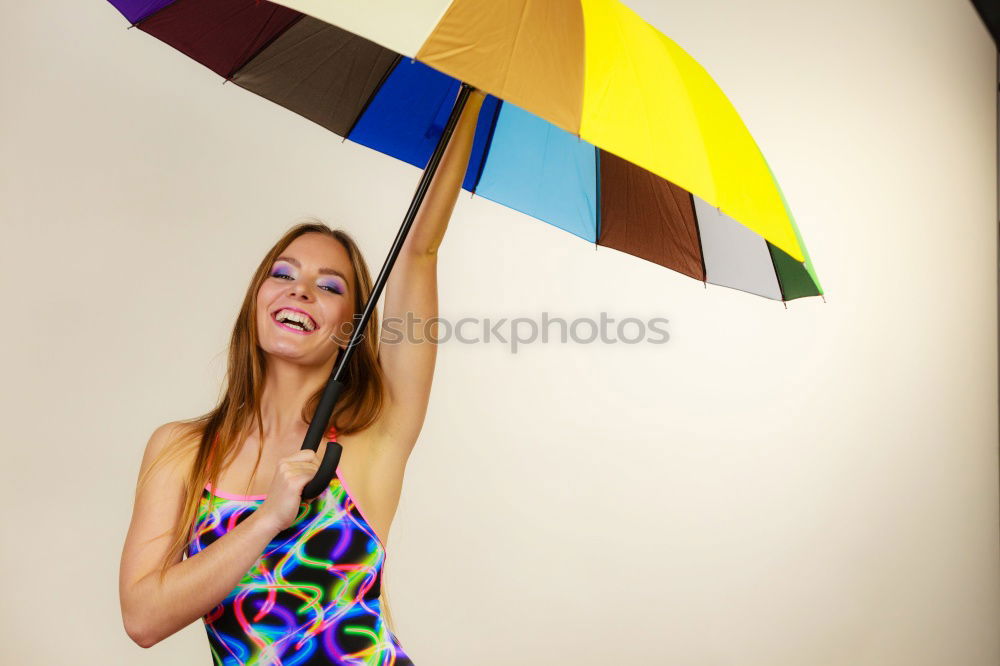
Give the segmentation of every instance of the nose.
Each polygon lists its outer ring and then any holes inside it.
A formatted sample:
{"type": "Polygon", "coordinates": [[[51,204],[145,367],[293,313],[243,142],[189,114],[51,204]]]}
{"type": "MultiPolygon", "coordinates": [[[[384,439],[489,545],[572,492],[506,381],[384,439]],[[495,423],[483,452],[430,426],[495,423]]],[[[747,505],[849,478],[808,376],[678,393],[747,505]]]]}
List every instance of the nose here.
{"type": "Polygon", "coordinates": [[[309,301],[313,299],[312,291],[303,283],[299,283],[291,286],[290,289],[290,296],[293,298],[305,301],[309,301]]]}

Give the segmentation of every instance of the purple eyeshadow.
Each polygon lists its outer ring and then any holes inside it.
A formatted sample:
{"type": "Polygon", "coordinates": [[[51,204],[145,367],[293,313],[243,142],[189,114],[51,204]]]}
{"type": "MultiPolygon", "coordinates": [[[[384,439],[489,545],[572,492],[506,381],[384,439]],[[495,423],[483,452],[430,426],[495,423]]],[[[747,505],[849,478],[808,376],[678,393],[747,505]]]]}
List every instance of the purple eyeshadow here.
{"type": "Polygon", "coordinates": [[[325,286],[334,288],[338,293],[343,293],[343,288],[339,282],[333,281],[335,282],[325,282],[320,286],[325,286]]]}
{"type": "MultiPolygon", "coordinates": [[[[345,291],[345,287],[338,281],[334,281],[332,282],[324,282],[319,285],[322,287],[329,287],[334,289],[339,294],[343,294],[345,291]]],[[[292,277],[294,276],[284,272],[279,268],[272,269],[271,277],[292,277]]]]}

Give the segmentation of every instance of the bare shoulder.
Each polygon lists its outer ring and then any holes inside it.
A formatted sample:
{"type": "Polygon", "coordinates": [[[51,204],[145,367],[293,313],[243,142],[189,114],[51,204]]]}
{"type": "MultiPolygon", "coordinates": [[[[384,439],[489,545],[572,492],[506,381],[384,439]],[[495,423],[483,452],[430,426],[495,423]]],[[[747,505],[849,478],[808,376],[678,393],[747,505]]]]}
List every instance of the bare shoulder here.
{"type": "Polygon", "coordinates": [[[184,421],[172,421],[163,424],[154,429],[146,444],[139,472],[140,477],[150,469],[154,463],[159,462],[159,471],[151,471],[149,476],[185,478],[193,462],[196,451],[197,440],[194,425],[184,421]]]}
{"type": "Polygon", "coordinates": [[[167,449],[170,445],[178,442],[181,438],[190,434],[193,432],[193,426],[185,421],[173,421],[162,424],[154,429],[147,443],[146,449],[146,453],[156,455],[167,449]]]}
{"type": "MultiPolygon", "coordinates": [[[[120,585],[122,591],[155,570],[160,560],[166,553],[171,542],[170,535],[176,525],[184,500],[187,477],[193,463],[195,446],[185,445],[186,441],[193,440],[197,444],[193,427],[189,423],[175,421],[166,423],[154,429],[146,444],[137,480],[131,520],[123,548],[120,569],[120,585]]],[[[179,552],[172,557],[173,562],[181,560],[179,552]]]]}

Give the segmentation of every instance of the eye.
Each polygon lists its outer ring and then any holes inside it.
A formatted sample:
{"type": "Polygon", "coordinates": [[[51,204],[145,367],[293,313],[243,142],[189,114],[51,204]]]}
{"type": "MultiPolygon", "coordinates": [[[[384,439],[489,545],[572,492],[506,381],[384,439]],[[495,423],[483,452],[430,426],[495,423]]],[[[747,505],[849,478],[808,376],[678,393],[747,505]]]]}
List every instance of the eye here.
{"type": "Polygon", "coordinates": [[[321,288],[323,289],[327,289],[333,293],[339,294],[343,294],[343,290],[337,285],[322,285],[321,288]]]}
{"type": "Polygon", "coordinates": [[[271,273],[271,277],[281,278],[285,278],[294,279],[290,275],[276,271],[277,272],[271,273]]]}

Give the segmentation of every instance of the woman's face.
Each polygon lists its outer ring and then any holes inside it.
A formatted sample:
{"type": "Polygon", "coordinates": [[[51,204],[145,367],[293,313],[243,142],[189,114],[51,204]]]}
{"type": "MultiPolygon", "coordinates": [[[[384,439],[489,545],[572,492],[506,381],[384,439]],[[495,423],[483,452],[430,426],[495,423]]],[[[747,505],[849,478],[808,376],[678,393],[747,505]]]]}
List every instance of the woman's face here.
{"type": "Polygon", "coordinates": [[[355,283],[352,267],[346,250],[339,241],[319,233],[306,233],[293,241],[272,265],[258,292],[256,317],[260,346],[265,352],[306,365],[323,365],[349,342],[350,325],[352,321],[355,283]]]}

